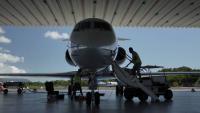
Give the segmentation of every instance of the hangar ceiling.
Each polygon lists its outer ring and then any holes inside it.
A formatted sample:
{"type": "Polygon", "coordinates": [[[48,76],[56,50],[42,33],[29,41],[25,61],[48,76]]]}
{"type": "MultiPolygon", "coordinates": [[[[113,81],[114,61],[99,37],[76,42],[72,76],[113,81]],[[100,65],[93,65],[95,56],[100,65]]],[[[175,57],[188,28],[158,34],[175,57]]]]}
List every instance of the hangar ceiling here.
{"type": "Polygon", "coordinates": [[[0,0],[0,25],[28,26],[72,26],[79,21],[86,18],[98,18],[103,19],[115,26],[128,26],[132,27],[137,26],[162,27],[200,27],[200,0],[0,0]]]}

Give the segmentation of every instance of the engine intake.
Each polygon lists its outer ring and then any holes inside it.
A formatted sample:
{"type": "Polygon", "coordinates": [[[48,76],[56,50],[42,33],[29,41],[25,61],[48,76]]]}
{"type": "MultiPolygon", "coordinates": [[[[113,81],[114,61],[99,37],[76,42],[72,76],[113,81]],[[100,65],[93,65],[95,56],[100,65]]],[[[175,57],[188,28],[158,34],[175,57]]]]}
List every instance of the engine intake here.
{"type": "Polygon", "coordinates": [[[116,55],[115,61],[119,64],[121,64],[125,61],[126,57],[126,53],[125,49],[124,49],[121,47],[119,47],[118,50],[117,57],[116,55]]]}
{"type": "Polygon", "coordinates": [[[71,58],[69,54],[69,52],[70,51],[66,50],[65,57],[67,63],[71,65],[75,66],[75,65],[71,58]]]}

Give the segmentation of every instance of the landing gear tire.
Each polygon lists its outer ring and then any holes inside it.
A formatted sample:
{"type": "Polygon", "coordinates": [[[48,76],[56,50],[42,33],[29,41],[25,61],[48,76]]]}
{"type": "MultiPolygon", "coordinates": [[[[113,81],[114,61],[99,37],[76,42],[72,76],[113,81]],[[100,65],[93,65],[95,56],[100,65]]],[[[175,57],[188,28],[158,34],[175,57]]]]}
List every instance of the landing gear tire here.
{"type": "Polygon", "coordinates": [[[132,100],[133,98],[133,94],[132,94],[130,89],[129,88],[125,88],[124,92],[124,96],[126,100],[132,100]]]}
{"type": "Polygon", "coordinates": [[[8,89],[4,89],[6,90],[3,90],[4,94],[8,94],[8,89]]]}
{"type": "Polygon", "coordinates": [[[19,95],[22,94],[22,90],[23,89],[19,88],[18,87],[17,92],[19,95]]]}
{"type": "Polygon", "coordinates": [[[91,92],[87,92],[86,95],[86,103],[87,105],[91,105],[92,97],[91,92]]]}
{"type": "Polygon", "coordinates": [[[147,98],[148,100],[148,95],[142,91],[140,91],[138,97],[141,102],[146,102],[147,98]]]}
{"type": "Polygon", "coordinates": [[[166,90],[165,94],[164,95],[165,100],[171,100],[173,96],[173,92],[170,90],[166,90]]]}
{"type": "Polygon", "coordinates": [[[95,95],[95,105],[99,105],[100,103],[100,94],[97,92],[96,91],[94,97],[95,95]]]}

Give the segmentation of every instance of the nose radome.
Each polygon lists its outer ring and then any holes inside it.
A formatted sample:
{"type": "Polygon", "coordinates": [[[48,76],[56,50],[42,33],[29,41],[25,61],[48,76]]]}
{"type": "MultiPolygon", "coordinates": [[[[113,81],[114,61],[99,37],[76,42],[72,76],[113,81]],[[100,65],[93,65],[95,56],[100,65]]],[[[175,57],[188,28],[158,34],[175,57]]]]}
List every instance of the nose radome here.
{"type": "Polygon", "coordinates": [[[72,53],[77,56],[73,56],[74,61],[75,59],[76,65],[77,63],[80,67],[89,68],[95,68],[97,69],[102,68],[110,64],[107,63],[109,62],[106,62],[105,58],[112,58],[112,54],[111,50],[100,48],[86,48],[82,49],[78,49],[72,53]]]}
{"type": "Polygon", "coordinates": [[[93,47],[105,46],[110,45],[116,42],[116,40],[115,36],[113,32],[106,32],[102,31],[90,30],[91,31],[77,32],[72,33],[71,38],[70,38],[72,43],[75,43],[80,45],[84,45],[88,46],[93,47]]]}

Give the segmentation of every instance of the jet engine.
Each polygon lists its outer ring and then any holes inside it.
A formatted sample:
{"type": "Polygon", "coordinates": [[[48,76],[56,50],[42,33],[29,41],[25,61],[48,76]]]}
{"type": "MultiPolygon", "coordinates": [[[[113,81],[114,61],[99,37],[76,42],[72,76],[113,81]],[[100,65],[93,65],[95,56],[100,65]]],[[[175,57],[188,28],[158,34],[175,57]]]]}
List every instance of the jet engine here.
{"type": "Polygon", "coordinates": [[[75,65],[71,58],[69,54],[69,52],[70,51],[66,50],[65,57],[67,63],[71,65],[75,66],[75,65]]]}
{"type": "Polygon", "coordinates": [[[119,64],[121,64],[125,61],[126,57],[126,51],[121,47],[119,47],[118,50],[117,57],[116,55],[115,61],[119,64]]]}

